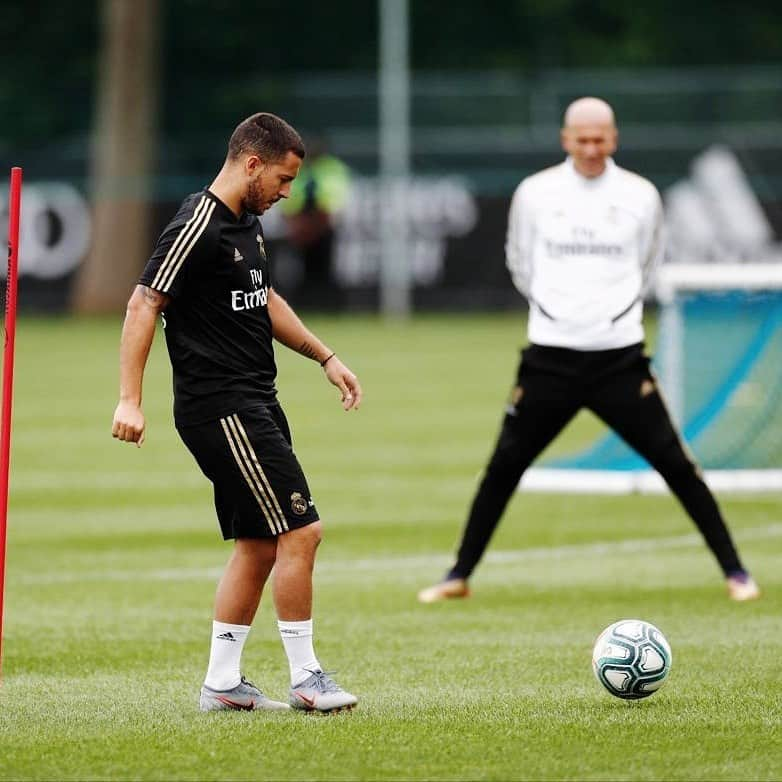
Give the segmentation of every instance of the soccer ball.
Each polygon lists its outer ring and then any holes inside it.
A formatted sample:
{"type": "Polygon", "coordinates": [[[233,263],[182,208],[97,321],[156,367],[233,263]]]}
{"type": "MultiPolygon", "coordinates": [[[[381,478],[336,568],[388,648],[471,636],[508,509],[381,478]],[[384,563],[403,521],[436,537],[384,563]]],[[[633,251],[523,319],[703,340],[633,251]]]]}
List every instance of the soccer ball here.
{"type": "Polygon", "coordinates": [[[624,699],[641,699],[650,696],[662,686],[671,669],[672,657],[670,645],[660,630],[650,623],[636,619],[623,619],[609,626],[598,636],[593,649],[592,664],[596,678],[612,695],[624,699]]]}

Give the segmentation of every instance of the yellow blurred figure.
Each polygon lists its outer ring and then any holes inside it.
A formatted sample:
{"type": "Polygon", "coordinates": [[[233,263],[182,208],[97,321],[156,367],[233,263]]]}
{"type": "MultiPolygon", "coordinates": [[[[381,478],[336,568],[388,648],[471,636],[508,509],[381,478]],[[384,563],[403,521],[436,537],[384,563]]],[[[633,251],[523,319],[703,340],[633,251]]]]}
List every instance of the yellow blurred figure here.
{"type": "Polygon", "coordinates": [[[290,196],[281,206],[286,219],[289,242],[300,254],[303,266],[304,276],[296,297],[303,304],[318,304],[324,295],[332,295],[336,292],[332,274],[332,262],[335,232],[335,218],[345,207],[350,192],[351,172],[347,165],[333,155],[329,154],[321,144],[315,143],[310,145],[307,157],[292,188],[290,196]]]}

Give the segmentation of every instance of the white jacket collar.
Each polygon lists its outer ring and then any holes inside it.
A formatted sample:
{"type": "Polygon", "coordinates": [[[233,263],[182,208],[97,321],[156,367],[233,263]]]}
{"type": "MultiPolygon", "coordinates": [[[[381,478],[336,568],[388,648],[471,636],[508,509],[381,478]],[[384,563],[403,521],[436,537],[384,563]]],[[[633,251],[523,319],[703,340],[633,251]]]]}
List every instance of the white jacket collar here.
{"type": "Polygon", "coordinates": [[[572,176],[586,185],[590,185],[597,186],[605,182],[611,178],[617,166],[611,157],[606,158],[606,166],[603,172],[599,176],[591,178],[585,177],[577,171],[572,157],[568,156],[564,162],[563,165],[572,176]]]}

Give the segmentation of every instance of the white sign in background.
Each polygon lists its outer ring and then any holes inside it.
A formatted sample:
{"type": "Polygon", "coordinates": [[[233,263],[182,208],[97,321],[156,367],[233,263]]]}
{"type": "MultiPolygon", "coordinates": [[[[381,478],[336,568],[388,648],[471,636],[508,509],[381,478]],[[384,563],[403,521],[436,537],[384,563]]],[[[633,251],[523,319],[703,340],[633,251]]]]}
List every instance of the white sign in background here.
{"type": "MultiPolygon", "coordinates": [[[[478,208],[474,197],[465,183],[457,177],[414,177],[398,186],[403,187],[403,197],[397,203],[404,203],[408,234],[409,259],[413,282],[419,286],[430,286],[442,280],[445,264],[447,238],[467,235],[475,227],[478,217],[478,208]]],[[[380,228],[383,217],[380,180],[376,178],[357,178],[352,181],[349,198],[344,208],[336,217],[336,245],[333,271],[337,281],[345,287],[369,287],[378,284],[380,273],[380,228]]],[[[266,239],[283,239],[287,228],[281,210],[271,209],[262,219],[266,239]]],[[[291,275],[291,269],[278,268],[278,275],[291,275]]],[[[296,259],[285,257],[285,263],[294,263],[296,259]]]]}
{"type": "MultiPolygon", "coordinates": [[[[72,271],[81,263],[89,247],[91,232],[91,218],[88,204],[78,190],[66,183],[40,183],[23,185],[21,202],[19,248],[19,275],[33,277],[44,280],[60,278],[72,271]]],[[[6,237],[9,214],[8,190],[5,186],[0,197],[0,229],[6,237]]],[[[0,278],[4,279],[8,269],[0,263],[0,278]]]]}
{"type": "MultiPolygon", "coordinates": [[[[91,218],[89,205],[79,191],[70,184],[57,182],[39,182],[23,186],[20,226],[19,274],[45,280],[61,278],[77,268],[88,250],[91,237],[91,218]]],[[[412,274],[415,284],[423,286],[436,284],[443,276],[447,239],[467,235],[475,226],[479,215],[475,199],[465,183],[456,177],[426,178],[413,178],[402,184],[408,229],[408,242],[412,274]]],[[[376,178],[358,178],[353,181],[347,204],[337,218],[337,237],[334,264],[334,276],[342,285],[360,287],[378,284],[380,264],[381,183],[376,178]]],[[[267,239],[284,238],[286,227],[280,210],[272,209],[262,218],[267,239]]],[[[6,187],[0,196],[0,230],[7,234],[8,206],[6,187]]],[[[4,277],[7,270],[0,264],[0,277],[4,277]]]]}

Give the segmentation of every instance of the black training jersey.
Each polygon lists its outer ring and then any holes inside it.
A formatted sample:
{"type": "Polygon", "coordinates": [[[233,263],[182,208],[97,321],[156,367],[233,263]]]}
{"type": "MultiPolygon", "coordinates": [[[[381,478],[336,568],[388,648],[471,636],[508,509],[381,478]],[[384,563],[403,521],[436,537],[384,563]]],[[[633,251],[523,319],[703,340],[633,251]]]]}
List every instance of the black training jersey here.
{"type": "Polygon", "coordinates": [[[208,189],[186,197],[176,215],[163,232],[138,283],[170,296],[171,301],[163,314],[166,342],[173,370],[174,414],[177,425],[198,423],[219,418],[258,402],[274,401],[276,369],[272,343],[272,328],[267,306],[270,278],[260,222],[257,216],[245,213],[239,218],[208,189]]]}

